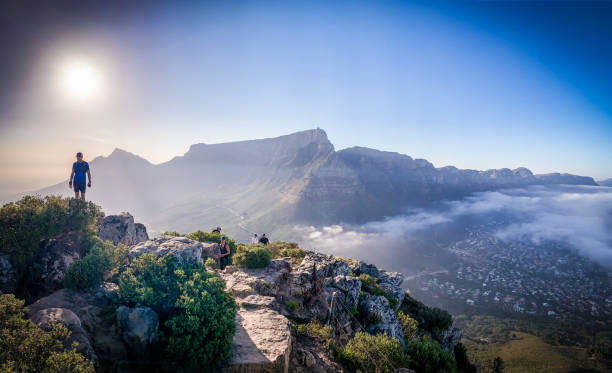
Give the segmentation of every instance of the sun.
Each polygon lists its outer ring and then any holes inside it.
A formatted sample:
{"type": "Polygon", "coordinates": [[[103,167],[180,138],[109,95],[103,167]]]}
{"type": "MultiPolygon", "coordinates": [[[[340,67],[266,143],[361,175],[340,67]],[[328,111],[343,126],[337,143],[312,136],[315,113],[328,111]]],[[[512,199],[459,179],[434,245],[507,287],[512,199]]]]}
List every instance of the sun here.
{"type": "Polygon", "coordinates": [[[74,60],[66,63],[61,66],[59,77],[59,87],[64,94],[70,99],[80,102],[86,102],[91,101],[100,96],[102,89],[102,77],[100,71],[92,64],[83,60],[74,60]]]}

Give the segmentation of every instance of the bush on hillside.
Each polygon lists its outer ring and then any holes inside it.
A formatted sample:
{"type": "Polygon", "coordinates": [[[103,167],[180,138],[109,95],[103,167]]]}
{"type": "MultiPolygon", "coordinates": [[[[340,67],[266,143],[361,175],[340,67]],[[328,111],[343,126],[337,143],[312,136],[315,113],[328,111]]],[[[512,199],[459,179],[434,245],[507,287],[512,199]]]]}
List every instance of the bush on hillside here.
{"type": "Polygon", "coordinates": [[[278,258],[289,257],[291,262],[295,264],[299,264],[302,261],[306,254],[306,250],[299,247],[297,243],[291,242],[275,241],[270,243],[265,247],[271,252],[272,258],[278,258]]]}
{"type": "Polygon", "coordinates": [[[452,373],[456,372],[456,364],[451,354],[445,350],[437,343],[431,340],[419,340],[408,345],[406,349],[410,358],[410,368],[420,372],[452,373]]]}
{"type": "Polygon", "coordinates": [[[235,321],[236,306],[232,295],[224,290],[226,284],[215,274],[207,273],[202,266],[179,267],[173,255],[158,257],[152,254],[144,254],[134,260],[119,278],[119,298],[130,305],[138,303],[150,307],[156,311],[160,317],[160,346],[163,351],[164,364],[170,371],[206,371],[215,369],[224,363],[230,356],[231,344],[235,330],[235,321]]]}
{"type": "Polygon", "coordinates": [[[178,270],[180,296],[176,302],[177,312],[165,322],[161,341],[165,346],[165,356],[171,367],[175,370],[188,372],[193,371],[207,371],[219,367],[231,357],[231,349],[235,326],[236,305],[232,296],[225,291],[225,283],[217,276],[200,269],[192,271],[178,270]]]}
{"type": "Polygon", "coordinates": [[[219,263],[214,259],[210,257],[208,258],[207,258],[204,265],[206,266],[204,267],[209,267],[215,269],[219,268],[219,263]]]}
{"type": "Polygon", "coordinates": [[[452,325],[452,316],[445,310],[435,307],[429,307],[417,300],[406,294],[406,295],[401,305],[399,310],[411,316],[419,322],[420,327],[428,331],[437,337],[440,331],[447,329],[452,325]]]}
{"type": "Polygon", "coordinates": [[[64,281],[65,286],[72,288],[82,289],[94,286],[99,284],[112,272],[118,270],[120,266],[127,264],[128,260],[128,248],[122,244],[114,245],[109,241],[104,241],[97,239],[96,243],[87,255],[71,264],[68,269],[65,276],[64,281]]]}
{"type": "Polygon", "coordinates": [[[0,295],[0,372],[34,372],[53,373],[57,372],[68,373],[95,373],[93,365],[82,355],[76,352],[75,349],[65,350],[63,344],[71,333],[61,324],[56,324],[48,331],[43,330],[30,321],[24,318],[24,302],[15,298],[12,294],[0,295]]]}
{"type": "Polygon", "coordinates": [[[329,325],[323,325],[317,321],[310,321],[309,323],[303,324],[292,324],[292,328],[297,336],[307,336],[311,338],[315,339],[319,341],[332,353],[336,353],[337,347],[334,339],[332,327],[329,325]]]}
{"type": "Polygon", "coordinates": [[[180,295],[179,280],[175,272],[179,268],[176,258],[169,254],[164,256],[159,257],[151,253],[147,253],[136,258],[132,263],[119,277],[119,296],[122,301],[130,305],[140,304],[148,306],[152,308],[163,315],[168,315],[174,310],[176,301],[180,295]]]}
{"type": "Polygon", "coordinates": [[[359,277],[362,283],[362,290],[372,295],[377,296],[384,296],[389,301],[390,308],[395,309],[397,305],[397,299],[388,294],[378,283],[377,279],[367,274],[361,274],[359,277]]]}
{"type": "Polygon", "coordinates": [[[182,236],[181,234],[176,231],[166,231],[162,233],[161,232],[161,236],[171,236],[178,237],[182,236]]]}
{"type": "Polygon", "coordinates": [[[237,267],[248,268],[262,268],[267,267],[271,259],[271,252],[267,248],[258,245],[250,246],[239,244],[237,249],[237,253],[233,256],[233,262],[237,267]]]}
{"type": "Polygon", "coordinates": [[[418,333],[418,322],[414,319],[408,315],[407,315],[401,311],[397,312],[397,317],[399,322],[402,327],[404,338],[406,344],[410,344],[417,335],[418,333]]]}
{"type": "Polygon", "coordinates": [[[364,332],[358,332],[344,347],[339,353],[339,360],[351,370],[356,371],[383,373],[392,372],[396,369],[401,368],[407,368],[409,363],[409,358],[399,341],[384,334],[371,335],[364,332]]]}
{"type": "Polygon", "coordinates": [[[201,242],[209,242],[220,243],[222,237],[226,237],[226,241],[227,240],[230,247],[230,251],[233,255],[236,252],[237,246],[234,240],[228,237],[227,235],[215,233],[206,232],[199,230],[186,235],[186,237],[193,240],[201,242]]]}
{"type": "Polygon", "coordinates": [[[52,238],[62,234],[70,234],[76,242],[80,244],[85,252],[93,245],[93,239],[97,233],[97,219],[103,216],[100,207],[91,202],[56,196],[41,197],[37,196],[27,196],[16,202],[4,205],[0,210],[0,253],[10,254],[12,264],[16,271],[19,278],[23,276],[27,269],[40,254],[40,239],[52,238]]]}

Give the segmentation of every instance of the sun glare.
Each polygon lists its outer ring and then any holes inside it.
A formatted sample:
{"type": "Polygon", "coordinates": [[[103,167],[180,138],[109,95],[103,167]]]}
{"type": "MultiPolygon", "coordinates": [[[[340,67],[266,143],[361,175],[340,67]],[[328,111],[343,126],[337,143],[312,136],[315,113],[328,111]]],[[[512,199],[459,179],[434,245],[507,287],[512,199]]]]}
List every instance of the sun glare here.
{"type": "Polygon", "coordinates": [[[64,65],[60,71],[59,82],[60,88],[65,94],[69,98],[75,101],[85,102],[93,100],[100,95],[102,87],[102,78],[100,73],[92,64],[82,61],[73,61],[64,65]]]}

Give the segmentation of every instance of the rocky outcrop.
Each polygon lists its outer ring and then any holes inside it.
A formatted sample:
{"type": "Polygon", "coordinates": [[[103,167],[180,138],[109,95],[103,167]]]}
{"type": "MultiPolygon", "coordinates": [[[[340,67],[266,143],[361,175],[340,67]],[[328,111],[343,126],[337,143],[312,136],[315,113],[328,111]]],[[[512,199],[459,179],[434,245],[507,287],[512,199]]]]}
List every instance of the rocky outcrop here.
{"type": "Polygon", "coordinates": [[[401,326],[393,309],[390,308],[388,300],[383,296],[375,296],[364,292],[361,296],[359,302],[359,310],[362,314],[366,315],[368,324],[366,330],[371,334],[385,333],[391,337],[398,339],[404,345],[404,335],[401,326]]]}
{"type": "Polygon", "coordinates": [[[45,330],[49,330],[53,324],[58,323],[64,324],[71,333],[65,344],[64,348],[70,348],[75,341],[77,344],[76,350],[95,363],[97,363],[97,356],[90,342],[88,333],[84,330],[80,319],[74,312],[69,309],[63,308],[45,308],[35,313],[31,316],[31,320],[37,325],[45,330]]]}
{"type": "Polygon", "coordinates": [[[17,280],[16,273],[11,263],[9,255],[3,254],[0,257],[0,293],[14,293],[17,288],[17,280]]]}
{"type": "Polygon", "coordinates": [[[237,312],[236,319],[236,332],[233,339],[233,349],[232,360],[226,372],[288,372],[292,341],[289,319],[280,312],[281,302],[286,291],[291,265],[289,261],[282,259],[271,260],[271,264],[267,268],[238,270],[234,267],[227,267],[226,272],[220,272],[221,277],[225,280],[227,290],[232,291],[240,308],[237,312]]]}
{"type": "Polygon", "coordinates": [[[190,263],[203,264],[208,257],[218,259],[220,252],[219,245],[215,243],[203,243],[183,237],[165,236],[161,236],[151,240],[145,241],[131,247],[129,251],[130,258],[134,258],[146,253],[151,253],[159,256],[169,254],[173,255],[177,260],[180,265],[190,263]]]}
{"type": "Polygon", "coordinates": [[[122,331],[122,336],[123,340],[131,351],[137,356],[144,356],[148,346],[156,340],[159,326],[159,319],[157,313],[151,308],[144,306],[137,306],[133,308],[129,308],[125,306],[120,306],[116,311],[117,322],[122,331]]]}
{"type": "Polygon", "coordinates": [[[127,348],[122,338],[122,332],[114,320],[115,306],[118,302],[117,297],[117,284],[104,283],[98,287],[84,291],[77,291],[69,289],[58,290],[50,295],[40,299],[28,306],[28,315],[33,321],[43,325],[49,320],[58,320],[66,324],[69,329],[76,331],[74,338],[78,338],[80,349],[85,349],[86,354],[96,361],[102,360],[107,361],[125,361],[127,348]]]}
{"type": "Polygon", "coordinates": [[[455,346],[461,342],[462,336],[462,330],[455,327],[451,326],[445,330],[440,333],[441,341],[441,346],[447,351],[454,355],[454,350],[455,346]]]}
{"type": "Polygon", "coordinates": [[[105,217],[100,224],[98,234],[101,239],[111,241],[115,245],[120,243],[129,246],[145,241],[149,239],[145,226],[138,223],[134,223],[134,217],[130,214],[125,212],[117,215],[109,215],[105,217]]]}

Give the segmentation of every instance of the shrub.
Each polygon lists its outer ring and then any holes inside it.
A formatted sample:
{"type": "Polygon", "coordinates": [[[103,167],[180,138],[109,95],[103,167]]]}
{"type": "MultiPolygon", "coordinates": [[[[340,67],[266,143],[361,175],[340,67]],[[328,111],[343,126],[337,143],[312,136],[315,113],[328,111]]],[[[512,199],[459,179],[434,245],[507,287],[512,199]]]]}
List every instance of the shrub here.
{"type": "Polygon", "coordinates": [[[205,263],[205,267],[209,267],[215,269],[219,268],[219,264],[218,264],[217,260],[214,259],[210,257],[206,259],[205,263]]]}
{"type": "MultiPolygon", "coordinates": [[[[99,207],[91,202],[56,196],[48,196],[43,198],[38,196],[25,196],[19,201],[4,205],[0,210],[0,252],[10,255],[12,264],[19,278],[26,274],[26,270],[40,254],[40,240],[46,238],[52,238],[62,234],[68,234],[87,251],[93,245],[92,241],[97,232],[97,218],[104,216],[99,207]]],[[[33,276],[32,272],[27,274],[33,276]]]]}
{"type": "Polygon", "coordinates": [[[456,364],[451,354],[445,350],[437,343],[431,340],[421,340],[412,343],[407,346],[407,351],[410,357],[410,368],[420,372],[454,373],[456,370],[456,364]]]}
{"type": "Polygon", "coordinates": [[[333,352],[335,352],[337,348],[334,340],[332,327],[329,325],[323,325],[317,321],[312,321],[305,324],[297,324],[293,325],[293,329],[298,336],[307,336],[322,342],[327,349],[333,352]]]}
{"type": "Polygon", "coordinates": [[[291,242],[275,241],[268,244],[266,248],[270,250],[272,258],[278,258],[289,257],[292,263],[297,264],[301,262],[307,253],[305,249],[299,248],[297,243],[291,242]]]}
{"type": "Polygon", "coordinates": [[[161,341],[165,346],[165,357],[173,371],[209,371],[219,367],[231,357],[231,349],[235,326],[236,305],[233,298],[225,289],[225,283],[216,275],[208,273],[201,269],[190,271],[176,270],[179,281],[180,297],[176,300],[177,313],[165,322],[161,341]]]}
{"type": "Polygon", "coordinates": [[[73,288],[82,289],[94,286],[100,283],[105,279],[105,275],[111,271],[116,270],[121,266],[127,264],[127,260],[128,248],[121,244],[115,246],[110,242],[97,239],[95,246],[91,249],[89,253],[82,258],[72,263],[67,270],[64,280],[65,286],[73,288]]]}
{"type": "Polygon", "coordinates": [[[6,372],[83,373],[94,373],[93,364],[86,360],[84,356],[76,352],[75,349],[65,350],[63,344],[71,333],[61,324],[54,324],[49,331],[42,330],[29,320],[24,318],[23,301],[17,299],[11,294],[0,295],[0,372],[6,372]]]}
{"type": "Polygon", "coordinates": [[[144,254],[133,261],[119,278],[119,298],[131,304],[138,303],[152,308],[160,315],[160,346],[163,351],[164,363],[170,371],[204,371],[217,368],[229,358],[231,350],[231,343],[235,329],[235,320],[236,306],[232,295],[224,290],[226,284],[215,274],[207,273],[202,266],[179,267],[175,258],[171,255],[157,257],[152,254],[144,254]]]}
{"type": "Polygon", "coordinates": [[[437,337],[440,331],[447,329],[452,325],[452,316],[446,311],[436,307],[429,307],[425,305],[407,294],[406,295],[400,307],[401,311],[409,315],[418,321],[420,326],[437,337]]]}
{"type": "Polygon", "coordinates": [[[463,373],[476,373],[477,369],[469,360],[467,354],[467,350],[462,343],[458,343],[454,348],[454,352],[456,364],[459,371],[463,373]]]}
{"type": "Polygon", "coordinates": [[[365,274],[361,274],[359,277],[362,282],[362,287],[363,291],[367,292],[375,296],[384,296],[389,301],[390,308],[395,309],[397,305],[397,299],[391,296],[378,284],[378,280],[369,275],[365,274]]]}
{"type": "Polygon", "coordinates": [[[234,240],[223,234],[205,232],[201,230],[199,230],[186,235],[187,238],[195,240],[201,242],[208,242],[221,243],[221,237],[225,237],[230,247],[230,251],[233,255],[236,252],[237,246],[234,240]]]}
{"type": "Polygon", "coordinates": [[[270,251],[266,248],[262,246],[247,246],[240,244],[238,247],[237,253],[234,256],[233,260],[234,264],[238,267],[255,268],[262,268],[266,267],[269,263],[271,259],[271,255],[270,251]]]}
{"type": "Polygon", "coordinates": [[[162,233],[161,232],[161,236],[172,236],[177,237],[182,236],[181,234],[175,231],[166,231],[162,233]]]}
{"type": "Polygon", "coordinates": [[[408,367],[409,359],[398,340],[390,337],[385,334],[371,335],[364,332],[358,332],[345,346],[339,353],[339,357],[340,361],[353,371],[359,370],[367,372],[391,372],[398,368],[404,367],[408,367]]]}
{"type": "Polygon", "coordinates": [[[121,300],[131,305],[137,304],[142,304],[150,307],[164,315],[169,314],[174,308],[180,292],[177,276],[175,272],[178,268],[177,260],[173,256],[169,254],[159,257],[151,253],[147,253],[137,257],[129,267],[123,272],[119,278],[119,296],[121,300]]]}
{"type": "Polygon", "coordinates": [[[400,311],[397,314],[398,320],[402,328],[406,344],[410,344],[417,335],[418,329],[418,322],[408,315],[400,311]]]}
{"type": "Polygon", "coordinates": [[[299,307],[299,303],[295,301],[291,300],[290,300],[286,302],[285,305],[292,313],[296,311],[299,307]]]}

